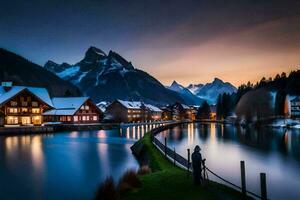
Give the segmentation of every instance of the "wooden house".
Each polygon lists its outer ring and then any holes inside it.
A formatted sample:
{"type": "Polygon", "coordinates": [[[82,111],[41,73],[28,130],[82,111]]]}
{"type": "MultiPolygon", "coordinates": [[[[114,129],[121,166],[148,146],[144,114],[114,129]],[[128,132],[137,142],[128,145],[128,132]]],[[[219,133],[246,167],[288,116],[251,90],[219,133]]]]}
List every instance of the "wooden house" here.
{"type": "Polygon", "coordinates": [[[41,125],[43,121],[42,114],[49,109],[53,108],[52,102],[49,95],[47,90],[44,88],[31,87],[19,86],[13,86],[10,84],[5,84],[0,87],[0,125],[5,126],[18,126],[25,125],[23,126],[41,125]]]}
{"type": "Polygon", "coordinates": [[[161,120],[162,112],[159,108],[150,104],[146,104],[142,102],[138,101],[133,101],[115,100],[106,108],[106,112],[107,118],[109,118],[113,121],[118,122],[122,122],[126,123],[133,122],[139,122],[150,121],[161,120]]]}
{"type": "Polygon", "coordinates": [[[60,97],[56,98],[52,98],[52,101],[54,109],[48,111],[44,113],[43,112],[44,122],[49,124],[53,123],[74,124],[79,124],[98,123],[103,118],[103,114],[101,110],[87,97],[60,97]]]}
{"type": "Polygon", "coordinates": [[[300,118],[300,96],[298,96],[294,98],[290,101],[291,111],[291,118],[297,119],[300,118]]]}

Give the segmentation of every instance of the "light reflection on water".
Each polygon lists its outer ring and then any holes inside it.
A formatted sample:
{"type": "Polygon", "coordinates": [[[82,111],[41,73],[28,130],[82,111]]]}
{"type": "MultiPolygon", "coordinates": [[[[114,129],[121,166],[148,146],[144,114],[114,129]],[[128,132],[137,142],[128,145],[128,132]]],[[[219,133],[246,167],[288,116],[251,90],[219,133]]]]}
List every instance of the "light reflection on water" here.
{"type": "MultiPolygon", "coordinates": [[[[246,171],[247,187],[252,191],[260,194],[259,175],[260,172],[266,172],[267,176],[267,184],[268,194],[271,199],[300,199],[300,134],[300,130],[291,129],[289,130],[268,128],[258,129],[248,129],[238,128],[230,125],[204,124],[195,123],[176,127],[171,130],[163,131],[158,137],[162,142],[166,136],[168,144],[171,149],[176,148],[176,151],[187,158],[187,148],[193,149],[197,143],[201,146],[203,157],[207,158],[207,166],[211,169],[227,179],[235,183],[240,184],[240,161],[244,160],[246,164],[246,171]]],[[[213,176],[209,177],[216,180],[213,176]]]]}
{"type": "Polygon", "coordinates": [[[138,169],[138,164],[131,152],[130,147],[135,141],[142,137],[147,131],[159,125],[144,125],[142,126],[135,126],[123,127],[119,129],[92,131],[77,131],[49,134],[31,135],[9,136],[0,136],[0,199],[86,199],[92,199],[95,191],[99,183],[104,180],[107,176],[112,175],[116,181],[127,169],[131,168],[138,169]]]}

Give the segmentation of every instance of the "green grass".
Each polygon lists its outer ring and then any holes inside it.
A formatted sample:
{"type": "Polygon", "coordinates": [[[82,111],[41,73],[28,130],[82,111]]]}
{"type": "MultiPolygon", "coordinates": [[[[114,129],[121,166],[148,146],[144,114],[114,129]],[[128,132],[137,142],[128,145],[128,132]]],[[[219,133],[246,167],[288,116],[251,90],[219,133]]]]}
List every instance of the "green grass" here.
{"type": "Polygon", "coordinates": [[[149,174],[140,177],[142,183],[142,187],[134,190],[130,192],[124,197],[121,199],[130,200],[145,200],[149,199],[154,200],[165,199],[163,200],[169,199],[174,200],[178,199],[182,200],[197,199],[241,199],[241,193],[235,190],[229,188],[225,186],[214,182],[210,182],[206,187],[198,186],[194,186],[193,181],[192,174],[188,177],[186,171],[180,168],[175,166],[162,155],[154,146],[151,142],[149,132],[139,141],[143,143],[149,155],[150,162],[150,166],[153,172],[149,174]]]}

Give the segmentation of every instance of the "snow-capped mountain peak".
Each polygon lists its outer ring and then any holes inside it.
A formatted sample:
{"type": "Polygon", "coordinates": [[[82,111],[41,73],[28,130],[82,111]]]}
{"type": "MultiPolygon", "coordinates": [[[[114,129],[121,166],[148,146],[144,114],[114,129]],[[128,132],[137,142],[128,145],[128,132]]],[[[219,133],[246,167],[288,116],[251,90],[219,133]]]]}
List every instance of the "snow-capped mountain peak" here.
{"type": "Polygon", "coordinates": [[[237,90],[233,85],[228,82],[224,82],[220,79],[218,78],[214,78],[214,79],[211,83],[207,83],[207,84],[201,86],[201,88],[193,89],[193,86],[189,87],[190,90],[193,91],[194,94],[201,98],[206,99],[209,103],[214,104],[215,104],[219,95],[225,93],[231,94],[237,91],[237,90]]]}
{"type": "Polygon", "coordinates": [[[73,65],[65,64],[58,64],[52,61],[47,62],[44,67],[63,79],[69,81],[78,87],[86,95],[90,96],[95,101],[111,101],[115,99],[122,99],[127,100],[131,99],[138,100],[144,100],[145,102],[157,104],[158,103],[171,103],[177,101],[184,102],[182,98],[176,93],[167,89],[159,82],[154,78],[141,70],[135,69],[132,64],[117,53],[113,51],[111,51],[107,54],[98,48],[91,46],[85,53],[84,58],[80,61],[73,65]],[[158,95],[160,98],[156,99],[158,95]]]}
{"type": "Polygon", "coordinates": [[[168,87],[170,89],[174,91],[178,91],[177,92],[185,88],[183,86],[179,84],[174,80],[171,85],[172,86],[168,87]]]}

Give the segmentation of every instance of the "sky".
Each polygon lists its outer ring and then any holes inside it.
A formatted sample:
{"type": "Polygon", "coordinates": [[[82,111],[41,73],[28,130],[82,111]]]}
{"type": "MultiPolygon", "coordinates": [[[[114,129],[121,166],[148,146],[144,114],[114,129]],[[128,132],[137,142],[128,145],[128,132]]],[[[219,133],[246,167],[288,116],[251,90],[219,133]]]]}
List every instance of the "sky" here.
{"type": "Polygon", "coordinates": [[[300,1],[296,0],[187,0],[84,0],[48,0],[12,0],[8,1],[0,0],[0,47],[5,48],[23,56],[36,63],[43,65],[48,60],[52,60],[58,63],[66,62],[73,64],[81,60],[89,46],[95,46],[106,52],[113,50],[132,62],[135,67],[144,70],[158,79],[164,84],[168,85],[174,80],[186,86],[191,83],[203,83],[210,82],[216,77],[229,82],[237,86],[248,81],[255,82],[264,77],[274,76],[283,71],[287,72],[300,68],[300,1]]]}

